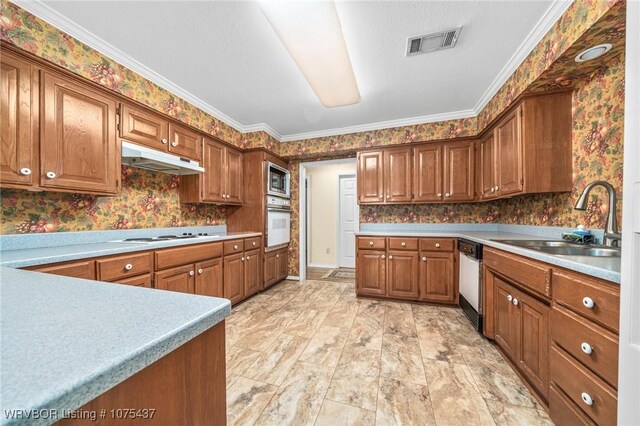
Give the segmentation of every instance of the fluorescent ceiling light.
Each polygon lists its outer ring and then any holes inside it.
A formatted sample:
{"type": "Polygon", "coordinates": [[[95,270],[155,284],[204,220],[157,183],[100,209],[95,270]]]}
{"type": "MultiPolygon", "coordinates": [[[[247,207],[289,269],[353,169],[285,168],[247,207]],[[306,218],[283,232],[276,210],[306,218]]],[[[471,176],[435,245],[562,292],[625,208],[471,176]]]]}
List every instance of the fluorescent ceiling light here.
{"type": "Polygon", "coordinates": [[[361,100],[334,1],[292,1],[264,0],[259,2],[260,7],[280,39],[323,105],[327,107],[337,107],[355,104],[361,100]]]}

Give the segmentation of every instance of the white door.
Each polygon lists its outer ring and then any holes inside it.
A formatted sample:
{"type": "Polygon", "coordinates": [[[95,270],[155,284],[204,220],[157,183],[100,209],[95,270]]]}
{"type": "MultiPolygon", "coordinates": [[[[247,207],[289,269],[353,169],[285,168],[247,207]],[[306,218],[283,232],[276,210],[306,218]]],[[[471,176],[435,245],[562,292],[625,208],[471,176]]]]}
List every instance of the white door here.
{"type": "Polygon", "coordinates": [[[356,179],[355,175],[341,175],[339,179],[339,239],[338,243],[339,249],[338,267],[355,268],[355,233],[358,229],[359,217],[356,189],[356,179]]]}

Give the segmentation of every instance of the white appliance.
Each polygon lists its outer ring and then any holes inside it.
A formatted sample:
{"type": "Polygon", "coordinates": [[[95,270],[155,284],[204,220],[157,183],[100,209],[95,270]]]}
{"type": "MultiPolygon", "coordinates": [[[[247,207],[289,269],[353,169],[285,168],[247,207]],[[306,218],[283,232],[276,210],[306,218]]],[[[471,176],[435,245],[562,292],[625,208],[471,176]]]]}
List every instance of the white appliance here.
{"type": "Polygon", "coordinates": [[[460,239],[458,245],[460,255],[459,270],[459,304],[462,309],[473,325],[480,333],[483,329],[483,313],[482,308],[483,302],[482,262],[482,245],[472,241],[460,239]]]}
{"type": "Polygon", "coordinates": [[[267,196],[267,248],[272,248],[289,244],[290,240],[290,218],[291,214],[290,207],[290,199],[272,196],[267,196]]]}
{"type": "Polygon", "coordinates": [[[122,156],[121,163],[140,168],[165,173],[177,175],[187,175],[203,173],[205,168],[200,167],[199,162],[181,157],[171,154],[134,144],[123,140],[122,143],[122,156]]]}
{"type": "Polygon", "coordinates": [[[288,170],[273,163],[267,161],[267,194],[278,197],[290,198],[290,174],[288,170]]]}

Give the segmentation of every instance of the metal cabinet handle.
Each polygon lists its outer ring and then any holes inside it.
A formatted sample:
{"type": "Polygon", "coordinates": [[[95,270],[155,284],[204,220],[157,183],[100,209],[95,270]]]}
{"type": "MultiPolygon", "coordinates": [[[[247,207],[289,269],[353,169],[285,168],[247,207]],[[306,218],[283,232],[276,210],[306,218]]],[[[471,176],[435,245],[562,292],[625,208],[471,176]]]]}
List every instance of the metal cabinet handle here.
{"type": "Polygon", "coordinates": [[[436,248],[440,248],[440,243],[436,243],[435,246],[436,248]]]}
{"type": "Polygon", "coordinates": [[[56,173],[51,171],[49,172],[47,172],[46,175],[47,178],[52,179],[56,177],[56,173]]]}
{"type": "Polygon", "coordinates": [[[280,255],[276,254],[276,258],[279,258],[279,256],[280,255]]]}
{"type": "Polygon", "coordinates": [[[406,243],[405,242],[401,242],[401,246],[404,247],[406,246],[406,243]]]}
{"type": "Polygon", "coordinates": [[[385,259],[385,255],[381,255],[381,258],[384,259],[385,259]]]}
{"type": "Polygon", "coordinates": [[[246,256],[246,259],[247,261],[250,260],[250,256],[246,256]]]}
{"type": "Polygon", "coordinates": [[[234,245],[234,250],[237,250],[238,249],[238,245],[234,245]]]}
{"type": "Polygon", "coordinates": [[[387,195],[386,198],[389,199],[392,197],[389,195],[387,195]]]}
{"type": "Polygon", "coordinates": [[[510,303],[513,299],[514,298],[510,295],[509,296],[508,294],[507,299],[510,303]]]}
{"type": "Polygon", "coordinates": [[[175,147],[179,144],[177,142],[173,141],[172,143],[171,141],[171,146],[174,147],[175,147]]]}
{"type": "Polygon", "coordinates": [[[161,139],[161,143],[163,144],[167,144],[168,142],[166,138],[162,138],[164,139],[161,139]]]}
{"type": "Polygon", "coordinates": [[[499,186],[495,186],[495,190],[498,191],[499,190],[499,186]]]}
{"type": "Polygon", "coordinates": [[[203,273],[203,269],[199,268],[198,270],[198,274],[202,274],[203,273]]]}
{"type": "Polygon", "coordinates": [[[31,175],[32,172],[31,169],[27,168],[21,168],[20,170],[20,174],[27,176],[27,175],[31,175]]]}
{"type": "Polygon", "coordinates": [[[256,242],[255,241],[251,243],[253,244],[251,245],[256,246],[256,242]]]}
{"type": "Polygon", "coordinates": [[[492,187],[491,190],[492,193],[496,192],[495,191],[495,187],[492,187]]]}
{"type": "Polygon", "coordinates": [[[581,348],[584,353],[588,355],[591,355],[593,351],[593,349],[590,344],[584,342],[581,344],[581,348]]]}
{"type": "Polygon", "coordinates": [[[373,240],[372,242],[371,240],[369,243],[369,246],[373,246],[374,244],[373,240]]]}
{"type": "Polygon", "coordinates": [[[422,261],[426,261],[428,259],[426,257],[422,257],[422,261]]]}
{"type": "Polygon", "coordinates": [[[517,306],[519,303],[518,299],[517,298],[513,298],[513,302],[512,300],[513,305],[517,306]]]}
{"type": "Polygon", "coordinates": [[[446,197],[450,197],[450,193],[446,193],[445,196],[446,197]]]}
{"type": "Polygon", "coordinates": [[[584,392],[581,395],[581,397],[583,401],[586,405],[591,406],[593,405],[594,401],[590,395],[588,393],[584,392]]]}
{"type": "Polygon", "coordinates": [[[438,198],[439,197],[442,197],[442,193],[437,193],[438,198]]]}
{"type": "Polygon", "coordinates": [[[127,263],[124,267],[125,270],[128,271],[132,270],[133,269],[133,265],[131,263],[127,263]]]}
{"type": "Polygon", "coordinates": [[[194,271],[190,271],[189,274],[190,276],[194,276],[195,272],[194,274],[194,271]]]}
{"type": "Polygon", "coordinates": [[[392,260],[393,258],[393,257],[391,254],[389,257],[389,260],[392,260]]]}
{"type": "Polygon", "coordinates": [[[244,262],[245,261],[245,257],[242,257],[241,260],[242,261],[244,262]]]}
{"type": "Polygon", "coordinates": [[[595,303],[593,299],[589,297],[584,297],[582,301],[584,306],[589,309],[593,309],[593,308],[595,305],[595,303]]]}

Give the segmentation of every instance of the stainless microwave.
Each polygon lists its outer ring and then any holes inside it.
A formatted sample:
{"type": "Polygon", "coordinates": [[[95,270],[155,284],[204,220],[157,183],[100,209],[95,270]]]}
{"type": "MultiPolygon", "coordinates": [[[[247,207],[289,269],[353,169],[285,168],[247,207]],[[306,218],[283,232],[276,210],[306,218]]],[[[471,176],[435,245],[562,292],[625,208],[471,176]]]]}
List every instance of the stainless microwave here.
{"type": "Polygon", "coordinates": [[[273,163],[267,161],[267,194],[286,198],[290,198],[290,174],[288,170],[273,163]]]}

